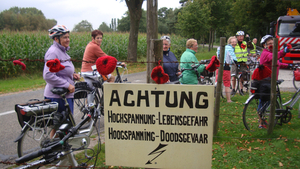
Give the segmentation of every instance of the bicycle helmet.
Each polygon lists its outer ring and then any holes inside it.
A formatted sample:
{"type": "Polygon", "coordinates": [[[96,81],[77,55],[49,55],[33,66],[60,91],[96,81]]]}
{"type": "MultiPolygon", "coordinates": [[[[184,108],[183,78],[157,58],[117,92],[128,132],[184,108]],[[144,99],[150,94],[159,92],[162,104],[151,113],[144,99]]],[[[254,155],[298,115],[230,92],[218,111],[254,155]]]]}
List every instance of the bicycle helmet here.
{"type": "Polygon", "coordinates": [[[66,33],[69,33],[70,31],[66,26],[62,25],[57,25],[48,30],[49,34],[49,37],[52,39],[54,39],[54,37],[60,36],[66,33]]]}
{"type": "Polygon", "coordinates": [[[171,45],[171,41],[169,36],[162,36],[161,39],[163,40],[167,40],[171,45]]]}
{"type": "Polygon", "coordinates": [[[260,42],[261,46],[262,45],[267,42],[268,38],[269,39],[274,37],[271,35],[267,35],[263,36],[260,42]]]}
{"type": "Polygon", "coordinates": [[[236,34],[236,36],[245,35],[244,31],[238,31],[236,34]]]}

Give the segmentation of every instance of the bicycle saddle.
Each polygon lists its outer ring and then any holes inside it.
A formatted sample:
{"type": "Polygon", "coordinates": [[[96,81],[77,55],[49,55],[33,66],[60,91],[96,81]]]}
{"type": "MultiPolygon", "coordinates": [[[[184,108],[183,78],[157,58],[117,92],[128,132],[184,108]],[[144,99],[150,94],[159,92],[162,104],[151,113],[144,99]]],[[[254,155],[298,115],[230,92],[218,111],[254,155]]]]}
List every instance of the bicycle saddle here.
{"type": "Polygon", "coordinates": [[[279,84],[279,85],[283,82],[285,81],[283,79],[279,79],[278,81],[277,79],[277,84],[279,84]]]}
{"type": "Polygon", "coordinates": [[[55,87],[51,89],[51,92],[58,95],[62,95],[68,93],[69,91],[67,88],[55,87]]]}

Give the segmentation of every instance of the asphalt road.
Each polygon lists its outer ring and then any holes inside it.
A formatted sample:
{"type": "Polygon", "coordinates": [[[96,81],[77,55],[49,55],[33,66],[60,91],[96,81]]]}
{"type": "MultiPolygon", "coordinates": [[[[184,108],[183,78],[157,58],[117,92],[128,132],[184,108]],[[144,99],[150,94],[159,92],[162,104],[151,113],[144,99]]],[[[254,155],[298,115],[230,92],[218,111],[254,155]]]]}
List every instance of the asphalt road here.
{"type": "MultiPolygon", "coordinates": [[[[17,158],[17,145],[14,141],[20,133],[21,127],[19,124],[16,113],[15,114],[14,108],[15,104],[26,103],[30,99],[36,99],[43,100],[43,95],[44,89],[38,89],[34,90],[26,91],[16,93],[0,95],[0,103],[1,107],[0,112],[0,131],[1,135],[0,140],[0,161],[7,161],[14,162],[14,159],[17,158]]],[[[138,73],[126,75],[125,74],[123,79],[127,78],[128,82],[133,83],[146,83],[146,72],[142,72],[138,73]]],[[[102,117],[102,125],[99,126],[100,131],[104,131],[104,123],[102,117]]],[[[3,168],[7,166],[0,164],[0,168],[3,168]]]]}
{"type": "MultiPolygon", "coordinates": [[[[21,128],[18,122],[16,114],[14,110],[15,104],[23,103],[31,99],[38,99],[43,100],[43,93],[44,89],[35,89],[37,90],[25,91],[17,93],[7,94],[0,95],[0,103],[1,107],[0,114],[0,131],[1,135],[0,140],[1,144],[0,145],[0,161],[9,161],[14,162],[14,160],[17,156],[17,145],[14,141],[20,133],[21,128]]],[[[291,70],[280,70],[279,79],[283,79],[286,81],[281,84],[280,88],[285,91],[296,91],[293,86],[292,81],[293,75],[291,70]]],[[[137,73],[126,75],[128,82],[135,83],[146,83],[146,72],[137,73]]],[[[100,131],[104,131],[103,125],[100,126],[100,131]]],[[[1,164],[0,164],[0,169],[6,166],[1,164]]]]}

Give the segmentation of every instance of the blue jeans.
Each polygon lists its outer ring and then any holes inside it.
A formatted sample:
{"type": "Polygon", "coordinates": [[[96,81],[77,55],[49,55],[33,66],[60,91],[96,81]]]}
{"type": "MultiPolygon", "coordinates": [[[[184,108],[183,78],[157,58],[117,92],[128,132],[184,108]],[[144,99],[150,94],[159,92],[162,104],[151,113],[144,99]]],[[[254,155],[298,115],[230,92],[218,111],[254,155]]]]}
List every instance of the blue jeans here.
{"type": "Polygon", "coordinates": [[[269,105],[270,104],[270,101],[263,101],[261,99],[259,99],[259,104],[258,105],[257,111],[259,111],[262,108],[263,105],[265,105],[264,108],[261,111],[265,111],[266,108],[267,108],[267,105],[269,105]],[[266,104],[267,103],[267,104],[266,104]],[[266,104],[266,105],[265,104],[266,104]]]}
{"type": "MultiPolygon", "coordinates": [[[[65,101],[61,98],[51,98],[45,97],[45,99],[49,99],[53,102],[57,102],[58,104],[58,112],[61,112],[65,110],[65,101]]],[[[74,106],[74,99],[72,98],[67,98],[67,101],[69,104],[70,109],[72,114],[73,114],[74,106]]]]}

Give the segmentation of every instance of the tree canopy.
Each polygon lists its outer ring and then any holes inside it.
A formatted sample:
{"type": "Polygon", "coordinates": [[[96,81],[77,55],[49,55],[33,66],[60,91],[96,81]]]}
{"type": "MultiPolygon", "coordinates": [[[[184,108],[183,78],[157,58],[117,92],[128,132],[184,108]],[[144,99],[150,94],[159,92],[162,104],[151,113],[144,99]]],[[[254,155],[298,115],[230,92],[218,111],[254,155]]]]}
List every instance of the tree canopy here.
{"type": "Polygon", "coordinates": [[[39,31],[43,30],[47,30],[55,25],[56,25],[57,21],[53,19],[46,19],[43,13],[39,10],[35,8],[25,8],[13,7],[8,10],[5,10],[0,13],[0,30],[6,29],[4,30],[23,31],[34,31],[39,30],[39,31]]]}
{"type": "Polygon", "coordinates": [[[93,31],[93,28],[91,23],[86,20],[82,20],[81,22],[75,25],[72,31],[75,32],[89,32],[93,31]]]}

